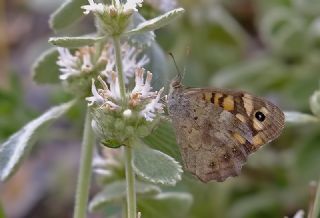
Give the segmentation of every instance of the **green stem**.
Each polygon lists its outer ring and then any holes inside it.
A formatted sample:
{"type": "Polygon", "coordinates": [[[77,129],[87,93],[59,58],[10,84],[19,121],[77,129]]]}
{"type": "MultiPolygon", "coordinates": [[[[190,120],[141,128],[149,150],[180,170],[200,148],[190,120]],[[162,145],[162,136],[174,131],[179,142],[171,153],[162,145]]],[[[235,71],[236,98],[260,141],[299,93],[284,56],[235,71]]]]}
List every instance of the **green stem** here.
{"type": "Polygon", "coordinates": [[[78,175],[78,181],[77,185],[75,205],[74,212],[74,218],[86,218],[87,206],[91,178],[92,170],[92,162],[94,146],[94,135],[91,126],[91,116],[88,108],[87,111],[84,128],[81,156],[80,163],[80,167],[78,175]]]}
{"type": "MultiPolygon", "coordinates": [[[[132,163],[133,153],[130,144],[124,145],[125,163],[126,180],[127,196],[127,218],[136,218],[136,203],[135,182],[135,174],[133,170],[132,163]]],[[[115,51],[117,71],[118,75],[118,79],[120,92],[123,105],[125,105],[126,99],[126,92],[124,79],[122,62],[121,51],[120,39],[119,36],[114,36],[113,39],[115,51]]]]}
{"type": "Polygon", "coordinates": [[[132,162],[133,154],[131,146],[127,145],[125,147],[124,145],[125,161],[126,180],[127,194],[127,218],[136,218],[137,211],[136,210],[136,203],[135,184],[135,174],[132,167],[132,162]]]}
{"type": "Polygon", "coordinates": [[[115,36],[114,36],[113,40],[114,44],[116,59],[117,72],[118,74],[119,87],[122,101],[125,102],[126,100],[126,92],[124,79],[123,72],[122,60],[121,53],[121,48],[120,41],[119,37],[115,36]]]}

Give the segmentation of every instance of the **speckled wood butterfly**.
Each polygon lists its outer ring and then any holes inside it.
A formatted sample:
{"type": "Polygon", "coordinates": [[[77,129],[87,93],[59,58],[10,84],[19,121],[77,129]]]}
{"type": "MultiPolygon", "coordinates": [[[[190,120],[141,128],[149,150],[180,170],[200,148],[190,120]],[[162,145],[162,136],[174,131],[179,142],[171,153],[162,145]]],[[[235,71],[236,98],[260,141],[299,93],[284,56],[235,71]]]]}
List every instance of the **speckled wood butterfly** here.
{"type": "Polygon", "coordinates": [[[171,88],[168,98],[168,111],[173,123],[175,129],[177,141],[179,145],[185,169],[198,177],[201,181],[206,182],[211,180],[215,180],[220,182],[231,176],[237,176],[240,172],[242,167],[245,163],[248,155],[255,151],[263,145],[273,140],[279,136],[284,126],[284,114],[279,108],[270,102],[262,98],[254,96],[246,92],[211,88],[185,88],[181,83],[179,78],[171,83],[171,88]]]}

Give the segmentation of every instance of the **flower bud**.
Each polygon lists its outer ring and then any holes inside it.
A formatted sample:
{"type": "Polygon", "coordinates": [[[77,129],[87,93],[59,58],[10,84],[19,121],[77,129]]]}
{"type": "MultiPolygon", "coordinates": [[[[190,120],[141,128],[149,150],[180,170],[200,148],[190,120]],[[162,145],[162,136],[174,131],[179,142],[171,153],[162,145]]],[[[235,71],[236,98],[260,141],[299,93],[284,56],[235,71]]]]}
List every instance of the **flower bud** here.
{"type": "Polygon", "coordinates": [[[126,118],[130,118],[132,115],[132,111],[130,109],[126,109],[123,113],[123,116],[126,118]]]}

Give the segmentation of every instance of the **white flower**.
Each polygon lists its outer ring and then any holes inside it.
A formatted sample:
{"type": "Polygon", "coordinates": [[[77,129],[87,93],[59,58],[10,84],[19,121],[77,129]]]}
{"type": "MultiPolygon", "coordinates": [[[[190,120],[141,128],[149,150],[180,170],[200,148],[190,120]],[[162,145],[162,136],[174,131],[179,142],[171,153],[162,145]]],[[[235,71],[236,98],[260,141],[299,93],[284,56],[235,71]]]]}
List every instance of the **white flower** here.
{"type": "Polygon", "coordinates": [[[58,77],[62,80],[63,80],[67,79],[69,76],[74,75],[79,75],[80,73],[79,69],[77,69],[78,63],[78,58],[72,55],[71,54],[68,49],[64,48],[58,48],[59,55],[61,55],[58,58],[57,65],[60,66],[60,72],[63,74],[58,77]]]}
{"type": "Polygon", "coordinates": [[[152,121],[155,117],[157,112],[158,113],[163,113],[163,104],[161,103],[159,103],[161,93],[163,92],[164,88],[162,88],[158,93],[155,99],[152,99],[150,103],[148,103],[145,107],[140,113],[140,115],[144,117],[147,121],[152,121]]]}
{"type": "MultiPolygon", "coordinates": [[[[123,64],[124,80],[126,84],[129,82],[129,78],[133,78],[135,70],[142,67],[148,63],[149,62],[149,58],[145,55],[143,55],[139,60],[138,58],[141,52],[142,51],[128,44],[129,43],[125,43],[121,45],[121,48],[122,58],[123,64]]],[[[111,75],[113,71],[116,71],[116,64],[114,50],[113,46],[109,45],[106,48],[104,55],[105,55],[108,62],[104,71],[102,72],[107,78],[108,83],[112,82],[111,81],[111,75]]]]}
{"type": "Polygon", "coordinates": [[[87,72],[89,72],[92,68],[93,66],[91,62],[91,58],[89,53],[85,53],[84,55],[83,53],[83,63],[81,67],[81,70],[87,72]]]}
{"type": "Polygon", "coordinates": [[[93,96],[88,97],[85,99],[89,102],[87,106],[91,106],[95,104],[101,107],[105,107],[111,110],[115,110],[120,108],[120,106],[115,103],[116,101],[120,99],[120,91],[118,85],[118,81],[115,75],[112,77],[114,78],[110,84],[110,89],[109,89],[107,84],[99,77],[98,78],[103,88],[98,90],[96,88],[94,79],[92,79],[92,89],[91,89],[93,96]]]}
{"type": "Polygon", "coordinates": [[[147,74],[145,81],[144,83],[144,76],[143,78],[144,73],[144,69],[143,68],[139,68],[136,70],[135,77],[135,86],[133,90],[131,95],[139,94],[139,97],[144,98],[148,97],[154,94],[154,92],[150,92],[151,88],[152,90],[151,83],[152,77],[152,73],[148,71],[147,74]]]}
{"type": "Polygon", "coordinates": [[[124,4],[123,9],[124,7],[124,12],[137,11],[137,7],[142,7],[143,0],[126,0],[128,1],[124,4]]]}
{"type": "Polygon", "coordinates": [[[123,56],[123,69],[125,76],[125,81],[127,84],[129,78],[133,77],[134,73],[137,68],[140,68],[147,64],[149,62],[149,58],[145,55],[143,55],[139,60],[138,57],[141,52],[141,51],[132,46],[130,46],[127,44],[123,44],[121,48],[123,56]]]}
{"type": "Polygon", "coordinates": [[[137,11],[137,7],[141,7],[142,5],[143,0],[129,0],[124,4],[122,4],[119,0],[115,0],[115,4],[113,5],[105,5],[101,3],[96,3],[92,0],[88,0],[89,4],[90,5],[84,5],[80,7],[86,11],[82,12],[85,14],[89,14],[90,12],[102,14],[107,11],[108,11],[111,13],[115,11],[120,12],[122,9],[124,13],[129,13],[133,11],[137,11]]]}
{"type": "Polygon", "coordinates": [[[76,55],[72,55],[68,49],[64,48],[58,48],[59,55],[58,59],[57,64],[60,68],[60,72],[63,73],[58,77],[62,80],[66,80],[71,76],[78,76],[82,74],[82,73],[86,73],[90,72],[93,68],[93,63],[92,65],[91,59],[92,53],[93,51],[91,47],[85,47],[80,49],[74,54],[76,55]]]}
{"type": "Polygon", "coordinates": [[[101,3],[96,4],[98,3],[96,3],[92,0],[88,0],[89,4],[90,5],[84,5],[80,7],[86,11],[82,12],[85,14],[89,14],[90,12],[103,14],[105,11],[105,6],[101,3]]]}
{"type": "Polygon", "coordinates": [[[96,104],[100,105],[104,103],[104,99],[103,98],[98,92],[95,85],[95,81],[96,80],[92,79],[92,85],[91,89],[93,96],[89,97],[86,98],[87,101],[89,101],[88,106],[92,106],[94,103],[98,103],[96,104]]]}

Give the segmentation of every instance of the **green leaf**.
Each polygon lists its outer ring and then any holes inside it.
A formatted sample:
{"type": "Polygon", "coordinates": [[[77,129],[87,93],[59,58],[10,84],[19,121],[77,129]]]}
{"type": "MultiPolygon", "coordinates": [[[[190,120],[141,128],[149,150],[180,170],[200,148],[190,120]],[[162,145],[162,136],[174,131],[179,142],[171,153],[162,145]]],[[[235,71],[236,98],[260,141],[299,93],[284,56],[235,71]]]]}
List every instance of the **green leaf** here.
{"type": "Polygon", "coordinates": [[[84,16],[83,12],[83,8],[82,10],[80,6],[88,4],[88,0],[68,0],[58,8],[50,17],[49,24],[52,29],[56,31],[58,31],[67,27],[74,23],[74,22],[78,20],[83,16],[84,16]]]}
{"type": "Polygon", "coordinates": [[[287,123],[302,124],[311,123],[320,122],[319,118],[316,117],[311,115],[298,112],[290,112],[288,111],[283,113],[285,114],[285,119],[287,123]]]}
{"type": "Polygon", "coordinates": [[[39,117],[28,123],[24,127],[14,134],[6,141],[0,146],[0,180],[5,181],[11,177],[12,175],[21,164],[39,137],[40,135],[40,130],[43,130],[45,126],[47,126],[67,112],[75,103],[76,101],[74,100],[52,108],[39,117]]]}
{"type": "Polygon", "coordinates": [[[104,39],[104,37],[90,36],[81,36],[77,37],[51,37],[48,42],[56,46],[68,48],[76,48],[85,46],[89,45],[93,45],[95,43],[100,41],[100,40],[104,39]]]}
{"type": "Polygon", "coordinates": [[[58,59],[59,54],[57,50],[55,49],[51,49],[49,50],[48,50],[42,54],[40,56],[35,62],[32,68],[32,77],[35,82],[39,84],[56,84],[60,82],[59,77],[59,68],[57,64],[56,63],[58,59]]]}
{"type": "Polygon", "coordinates": [[[184,13],[184,9],[183,8],[179,8],[170,11],[164,14],[150,20],[144,21],[146,22],[141,23],[135,28],[126,33],[128,35],[153,31],[162,27],[168,24],[173,20],[184,13]]]}
{"type": "Polygon", "coordinates": [[[183,171],[181,166],[176,160],[169,156],[161,152],[162,151],[155,150],[144,145],[140,145],[136,144],[138,145],[133,146],[134,156],[133,165],[134,171],[135,169],[136,174],[140,176],[146,180],[153,183],[158,183],[166,185],[175,185],[177,181],[181,180],[181,175],[183,171]]]}
{"type": "Polygon", "coordinates": [[[166,217],[183,218],[188,217],[188,212],[192,204],[193,199],[191,195],[187,193],[169,192],[165,193],[161,193],[152,198],[142,199],[138,201],[138,209],[141,213],[141,217],[154,218],[162,218],[166,217]]]}
{"type": "Polygon", "coordinates": [[[161,123],[158,128],[154,130],[151,134],[143,139],[143,141],[151,147],[155,149],[165,153],[169,155],[180,162],[182,161],[178,146],[176,142],[174,131],[171,124],[168,122],[161,122],[161,123]]]}
{"type": "MultiPolygon", "coordinates": [[[[107,184],[103,191],[99,192],[98,194],[94,196],[89,205],[89,211],[95,211],[100,209],[112,203],[118,203],[122,201],[122,200],[126,198],[126,182],[124,181],[117,181],[110,184],[107,184]]],[[[136,181],[136,193],[140,195],[147,196],[152,196],[157,194],[161,192],[160,188],[159,187],[154,185],[136,181]]]]}

